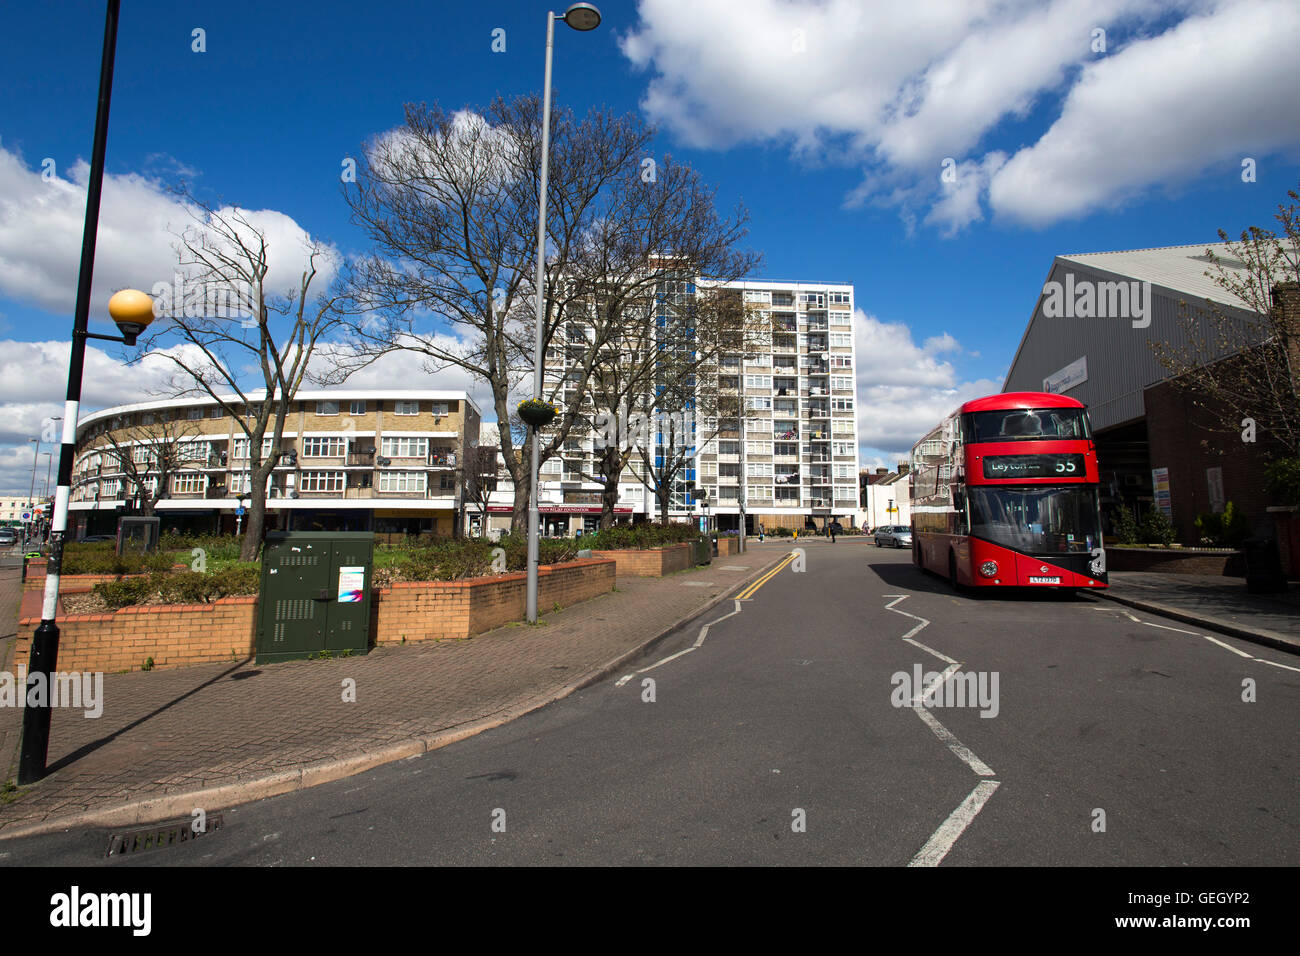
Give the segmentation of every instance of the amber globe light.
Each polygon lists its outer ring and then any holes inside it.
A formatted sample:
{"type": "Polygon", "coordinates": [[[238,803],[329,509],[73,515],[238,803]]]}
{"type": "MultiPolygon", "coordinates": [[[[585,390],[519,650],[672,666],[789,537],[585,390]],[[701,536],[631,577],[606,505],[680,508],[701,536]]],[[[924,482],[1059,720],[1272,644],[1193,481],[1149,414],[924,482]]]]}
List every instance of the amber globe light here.
{"type": "Polygon", "coordinates": [[[125,289],[114,294],[110,299],[108,305],[109,314],[124,336],[125,344],[136,345],[136,338],[154,319],[154,301],[147,293],[133,289],[125,289]]]}

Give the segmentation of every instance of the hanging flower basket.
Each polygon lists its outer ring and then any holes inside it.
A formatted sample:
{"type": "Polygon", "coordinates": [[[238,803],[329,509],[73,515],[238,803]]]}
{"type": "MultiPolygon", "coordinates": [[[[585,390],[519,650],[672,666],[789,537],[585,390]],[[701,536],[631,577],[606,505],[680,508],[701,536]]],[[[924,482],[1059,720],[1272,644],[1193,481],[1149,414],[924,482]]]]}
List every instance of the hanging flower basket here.
{"type": "Polygon", "coordinates": [[[550,403],[539,399],[530,399],[519,403],[517,409],[520,419],[533,428],[540,429],[553,420],[558,413],[558,409],[550,403]]]}

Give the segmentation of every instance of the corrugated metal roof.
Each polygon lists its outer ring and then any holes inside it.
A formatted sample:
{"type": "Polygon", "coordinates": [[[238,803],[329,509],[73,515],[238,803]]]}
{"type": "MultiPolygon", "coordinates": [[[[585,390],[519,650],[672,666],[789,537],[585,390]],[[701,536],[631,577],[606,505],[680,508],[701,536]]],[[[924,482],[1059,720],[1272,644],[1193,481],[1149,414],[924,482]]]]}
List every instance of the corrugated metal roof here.
{"type": "Polygon", "coordinates": [[[1094,253],[1063,255],[1057,258],[1164,287],[1197,300],[1209,300],[1242,309],[1251,309],[1249,304],[1232,295],[1216,283],[1211,276],[1217,274],[1214,265],[1206,255],[1206,249],[1211,250],[1227,270],[1244,269],[1246,265],[1228,255],[1226,243],[1213,243],[1094,253]]]}

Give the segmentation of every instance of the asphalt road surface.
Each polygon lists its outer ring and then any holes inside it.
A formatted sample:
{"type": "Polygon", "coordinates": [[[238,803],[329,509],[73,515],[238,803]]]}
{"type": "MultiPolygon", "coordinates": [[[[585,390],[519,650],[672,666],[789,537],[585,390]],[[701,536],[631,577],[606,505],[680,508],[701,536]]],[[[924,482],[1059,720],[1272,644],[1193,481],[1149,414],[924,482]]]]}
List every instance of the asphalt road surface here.
{"type": "Polygon", "coordinates": [[[508,725],[429,754],[319,787],[224,811],[224,827],[186,845],[121,860],[104,860],[108,830],[87,830],[0,842],[0,865],[753,864],[979,865],[1294,865],[1300,862],[1297,789],[1300,658],[1228,638],[1207,638],[1191,627],[1096,599],[1051,593],[964,595],[912,567],[908,551],[887,551],[850,537],[808,543],[802,572],[787,564],[746,600],[715,607],[615,677],[508,725]],[[925,673],[947,673],[934,707],[907,706],[931,684],[925,673]]]}

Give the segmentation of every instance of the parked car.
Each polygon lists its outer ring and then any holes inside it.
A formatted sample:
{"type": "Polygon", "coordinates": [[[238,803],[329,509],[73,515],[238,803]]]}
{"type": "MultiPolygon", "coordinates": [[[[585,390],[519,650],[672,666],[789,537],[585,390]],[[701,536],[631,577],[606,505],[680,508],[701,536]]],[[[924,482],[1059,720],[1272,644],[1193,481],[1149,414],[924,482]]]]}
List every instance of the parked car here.
{"type": "Polygon", "coordinates": [[[894,525],[892,526],[882,526],[877,528],[874,533],[874,539],[876,547],[883,547],[887,545],[895,548],[912,547],[912,531],[909,525],[894,525]]]}
{"type": "Polygon", "coordinates": [[[18,531],[11,527],[0,528],[0,547],[11,547],[15,546],[19,543],[20,537],[18,531]]]}

